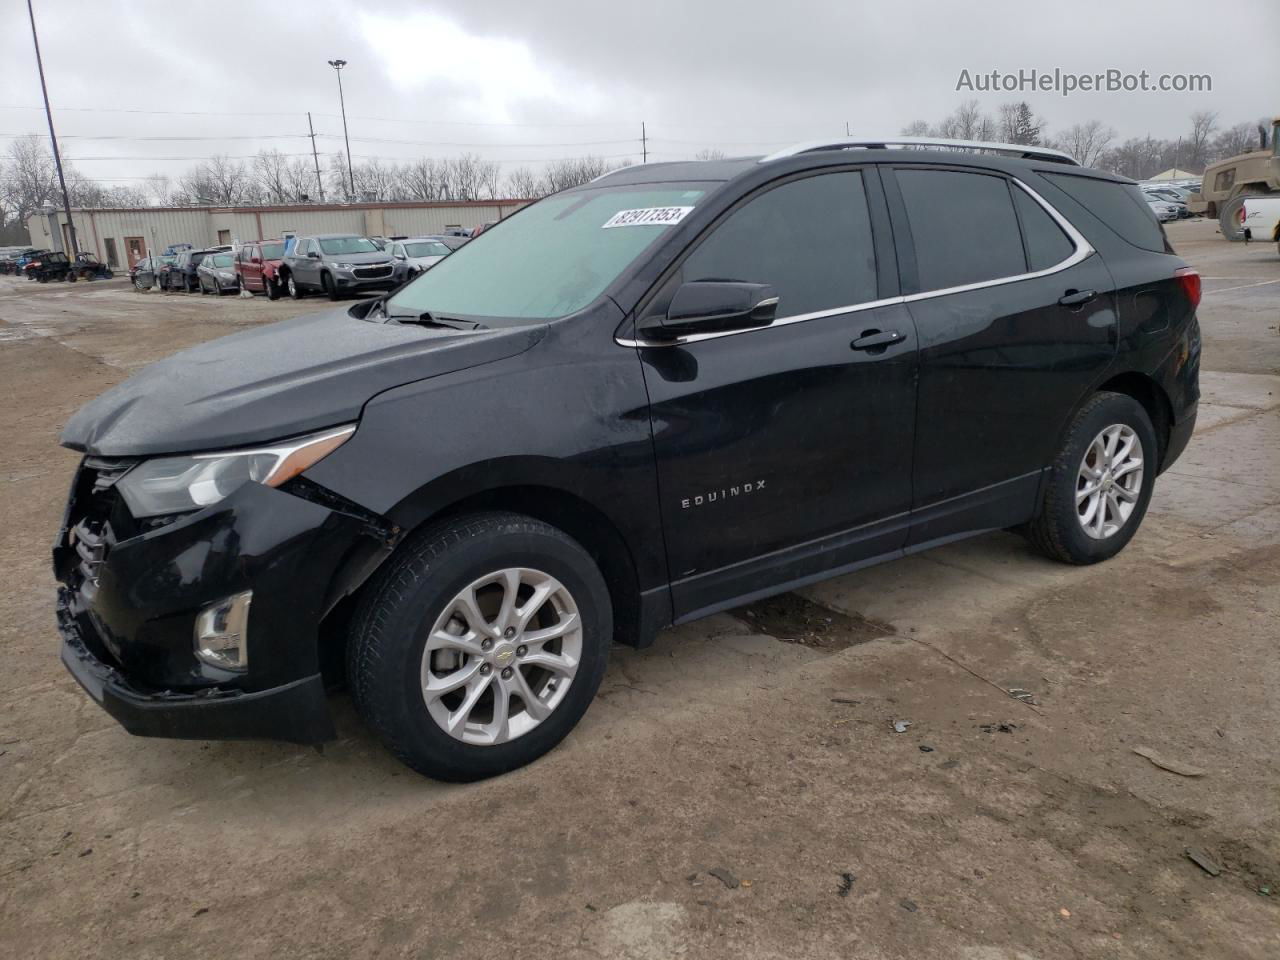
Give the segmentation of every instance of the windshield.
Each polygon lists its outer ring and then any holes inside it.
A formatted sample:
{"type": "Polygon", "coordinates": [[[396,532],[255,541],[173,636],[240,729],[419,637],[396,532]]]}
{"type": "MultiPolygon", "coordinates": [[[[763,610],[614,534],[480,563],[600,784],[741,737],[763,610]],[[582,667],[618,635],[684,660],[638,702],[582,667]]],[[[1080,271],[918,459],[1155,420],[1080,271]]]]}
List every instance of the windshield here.
{"type": "Polygon", "coordinates": [[[404,244],[408,257],[425,257],[446,256],[452,251],[442,243],[433,241],[409,243],[404,244]]]}
{"type": "Polygon", "coordinates": [[[680,185],[651,185],[592,189],[549,197],[515,214],[461,247],[387,301],[389,312],[409,316],[429,312],[434,315],[546,319],[565,316],[585,307],[672,225],[679,222],[704,196],[704,191],[680,185]]]}
{"type": "Polygon", "coordinates": [[[322,252],[329,255],[376,253],[380,250],[373,241],[364,237],[342,237],[338,238],[323,239],[318,241],[322,252]]]}
{"type": "Polygon", "coordinates": [[[225,253],[221,253],[213,256],[210,260],[213,266],[224,268],[231,268],[233,265],[233,259],[232,255],[225,253]]]}
{"type": "Polygon", "coordinates": [[[283,259],[285,246],[283,242],[276,242],[274,243],[265,243],[261,245],[261,257],[268,260],[277,259],[283,259]]]}

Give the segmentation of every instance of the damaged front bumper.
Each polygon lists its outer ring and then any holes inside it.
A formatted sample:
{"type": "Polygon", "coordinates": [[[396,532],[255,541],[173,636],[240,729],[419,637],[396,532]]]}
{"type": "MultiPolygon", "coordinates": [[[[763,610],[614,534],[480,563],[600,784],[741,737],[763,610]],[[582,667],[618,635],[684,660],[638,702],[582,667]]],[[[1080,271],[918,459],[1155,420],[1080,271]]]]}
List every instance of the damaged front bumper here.
{"type": "Polygon", "coordinates": [[[299,477],[278,490],[248,482],[213,507],[159,523],[135,521],[112,486],[129,466],[87,458],[77,476],[53,556],[58,591],[57,612],[64,664],[89,695],[134,735],[194,739],[272,739],[307,744],[335,738],[321,674],[319,628],[324,615],[391,551],[396,532],[376,517],[299,477]],[[248,659],[243,671],[224,669],[197,656],[196,625],[201,611],[227,597],[252,592],[246,628],[248,659]]]}

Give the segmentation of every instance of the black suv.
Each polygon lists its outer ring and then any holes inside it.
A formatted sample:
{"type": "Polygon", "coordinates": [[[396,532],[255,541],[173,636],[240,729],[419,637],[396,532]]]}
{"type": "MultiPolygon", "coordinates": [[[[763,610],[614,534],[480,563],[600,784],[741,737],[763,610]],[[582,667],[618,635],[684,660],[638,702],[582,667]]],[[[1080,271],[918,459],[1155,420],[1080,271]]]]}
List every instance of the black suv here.
{"type": "Polygon", "coordinates": [[[173,355],[102,395],[71,418],[61,442],[84,453],[54,552],[64,662],[95,699],[137,735],[321,741],[335,736],[324,689],[345,676],[362,717],[404,763],[438,779],[470,780],[518,767],[550,749],[576,724],[597,690],[612,641],[644,647],[659,628],[986,530],[1016,527],[1051,558],[1083,565],[1116,555],[1142,522],[1157,475],[1181,454],[1193,429],[1199,392],[1198,277],[1174,253],[1134,183],[1018,146],[966,152],[847,142],[796,148],[765,158],[633,166],[521,209],[391,296],[250,330],[173,355]]]}
{"type": "Polygon", "coordinates": [[[310,292],[320,292],[335,301],[347,293],[363,293],[387,291],[398,285],[394,259],[369,237],[344,234],[330,234],[298,238],[278,269],[278,276],[292,298],[300,299],[310,292]]]}

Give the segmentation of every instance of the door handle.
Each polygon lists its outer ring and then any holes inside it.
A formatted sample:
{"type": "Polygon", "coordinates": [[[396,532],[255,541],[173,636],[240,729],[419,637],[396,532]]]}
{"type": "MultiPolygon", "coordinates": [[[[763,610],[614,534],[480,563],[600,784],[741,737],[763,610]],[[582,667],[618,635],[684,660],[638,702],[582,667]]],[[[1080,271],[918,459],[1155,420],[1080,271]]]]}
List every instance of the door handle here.
{"type": "Polygon", "coordinates": [[[1064,306],[1081,306],[1091,301],[1096,298],[1097,294],[1096,290],[1068,290],[1058,301],[1058,304],[1064,306]]]}
{"type": "Polygon", "coordinates": [[[850,346],[852,350],[869,351],[882,350],[888,346],[906,339],[906,335],[895,331],[881,331],[873,329],[864,331],[861,336],[851,342],[850,346]]]}

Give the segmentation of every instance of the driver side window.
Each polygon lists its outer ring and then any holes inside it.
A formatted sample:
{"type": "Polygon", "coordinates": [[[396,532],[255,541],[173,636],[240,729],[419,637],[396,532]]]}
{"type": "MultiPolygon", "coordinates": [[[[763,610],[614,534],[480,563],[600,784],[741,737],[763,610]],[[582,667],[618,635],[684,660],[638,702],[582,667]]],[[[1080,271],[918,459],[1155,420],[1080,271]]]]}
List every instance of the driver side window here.
{"type": "Polygon", "coordinates": [[[842,171],[793,180],[760,194],[729,215],[683,263],[682,281],[729,280],[771,284],[779,298],[778,319],[863,303],[877,299],[876,264],[866,193],[860,171],[842,171]]]}

